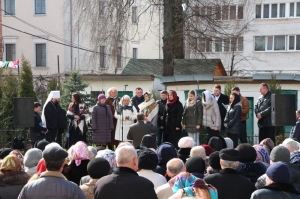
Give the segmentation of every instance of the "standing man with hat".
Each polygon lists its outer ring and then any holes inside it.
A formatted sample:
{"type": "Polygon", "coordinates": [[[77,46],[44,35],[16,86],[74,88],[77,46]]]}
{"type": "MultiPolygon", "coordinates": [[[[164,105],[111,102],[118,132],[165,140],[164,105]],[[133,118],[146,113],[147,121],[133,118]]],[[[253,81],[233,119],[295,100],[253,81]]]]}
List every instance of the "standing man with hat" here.
{"type": "Polygon", "coordinates": [[[254,185],[252,184],[250,180],[242,176],[238,175],[237,171],[235,170],[239,164],[239,158],[240,154],[239,151],[232,149],[222,149],[219,154],[220,159],[220,163],[222,170],[218,173],[212,174],[205,177],[204,180],[207,184],[210,184],[215,187],[218,191],[219,199],[249,199],[251,195],[256,189],[254,185]]]}
{"type": "Polygon", "coordinates": [[[25,185],[19,195],[18,199],[42,198],[46,198],[77,199],[86,199],[86,198],[80,188],[75,184],[67,180],[62,173],[64,166],[67,162],[66,160],[68,153],[60,147],[57,146],[53,147],[48,147],[44,150],[43,155],[45,162],[46,168],[46,172],[41,173],[40,178],[36,180],[30,182],[25,185]]]}

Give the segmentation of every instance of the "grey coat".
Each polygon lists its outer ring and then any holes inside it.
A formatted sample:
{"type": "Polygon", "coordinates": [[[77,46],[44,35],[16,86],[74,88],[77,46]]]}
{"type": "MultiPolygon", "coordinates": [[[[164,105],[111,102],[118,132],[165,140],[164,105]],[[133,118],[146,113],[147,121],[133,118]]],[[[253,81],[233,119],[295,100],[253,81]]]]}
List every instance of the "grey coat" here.
{"type": "Polygon", "coordinates": [[[264,97],[263,95],[259,97],[256,105],[255,106],[255,114],[261,114],[262,118],[259,120],[258,121],[258,126],[259,128],[266,127],[270,127],[272,126],[271,121],[271,97],[272,93],[269,91],[268,92],[264,97]]]}
{"type": "Polygon", "coordinates": [[[241,114],[242,106],[240,102],[239,102],[232,108],[231,109],[229,105],[228,108],[224,121],[224,125],[226,128],[226,132],[228,133],[235,134],[239,134],[240,132],[241,118],[241,114]]]}
{"type": "Polygon", "coordinates": [[[182,124],[186,126],[186,127],[185,131],[189,133],[195,133],[199,132],[200,129],[196,129],[197,124],[198,125],[202,125],[203,109],[202,105],[200,100],[197,100],[195,105],[193,106],[189,106],[186,104],[184,108],[184,110],[182,124]]]}
{"type": "Polygon", "coordinates": [[[111,134],[110,130],[114,130],[113,117],[110,107],[106,104],[96,104],[98,105],[94,106],[92,114],[92,129],[95,130],[98,130],[98,132],[96,132],[94,131],[93,136],[93,143],[100,144],[110,143],[111,141],[111,134]]]}
{"type": "Polygon", "coordinates": [[[63,175],[59,172],[48,171],[41,174],[40,178],[36,180],[30,182],[24,186],[24,187],[20,193],[18,199],[38,199],[42,198],[53,199],[86,199],[86,198],[80,188],[76,184],[65,179],[63,175]]]}
{"type": "Polygon", "coordinates": [[[220,131],[221,127],[221,117],[218,104],[217,103],[213,98],[211,98],[211,102],[207,105],[204,105],[203,103],[203,124],[205,127],[209,127],[212,129],[214,129],[216,126],[220,131]]]}

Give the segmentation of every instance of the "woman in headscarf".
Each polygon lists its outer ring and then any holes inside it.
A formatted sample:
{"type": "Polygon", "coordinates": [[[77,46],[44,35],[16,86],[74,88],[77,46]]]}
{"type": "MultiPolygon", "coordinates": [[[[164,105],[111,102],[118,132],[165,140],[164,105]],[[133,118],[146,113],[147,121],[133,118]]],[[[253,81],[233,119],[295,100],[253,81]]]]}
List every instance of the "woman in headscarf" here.
{"type": "Polygon", "coordinates": [[[24,161],[24,157],[21,152],[17,150],[14,150],[10,152],[9,155],[15,155],[18,159],[20,162],[20,171],[25,171],[24,161]]]}
{"type": "Polygon", "coordinates": [[[5,199],[17,199],[20,192],[31,176],[25,172],[21,170],[21,163],[18,157],[10,154],[3,159],[2,162],[0,169],[0,193],[2,198],[5,199]]]}
{"type": "Polygon", "coordinates": [[[188,98],[185,104],[184,110],[182,123],[183,125],[183,129],[187,132],[189,136],[193,138],[196,146],[200,144],[199,138],[200,140],[200,128],[202,124],[202,115],[203,109],[201,104],[201,100],[198,98],[197,93],[195,90],[190,90],[188,93],[188,98]]]}
{"type": "Polygon", "coordinates": [[[158,125],[157,124],[158,114],[158,106],[154,98],[151,98],[151,93],[149,92],[145,92],[144,95],[144,99],[146,100],[139,105],[138,106],[140,110],[140,112],[144,113],[145,117],[145,121],[151,122],[150,123],[154,126],[158,125]]]}
{"type": "Polygon", "coordinates": [[[167,137],[166,141],[167,140],[170,142],[178,149],[178,141],[179,141],[181,137],[181,133],[182,129],[181,123],[183,112],[183,108],[182,104],[179,100],[179,98],[175,90],[171,90],[168,92],[167,107],[167,122],[165,136],[167,137]]]}
{"type": "Polygon", "coordinates": [[[217,103],[212,95],[209,91],[204,91],[202,94],[203,115],[203,124],[206,128],[208,135],[207,143],[209,141],[210,137],[211,137],[215,135],[219,135],[219,131],[221,128],[221,118],[218,104],[217,103]]]}
{"type": "Polygon", "coordinates": [[[66,141],[65,146],[66,149],[75,144],[79,141],[83,141],[86,142],[86,134],[88,130],[88,128],[86,124],[86,120],[88,116],[89,113],[88,108],[82,101],[79,94],[75,93],[73,94],[72,95],[72,101],[69,105],[67,113],[67,118],[70,119],[69,128],[69,135],[66,141]]]}
{"type": "MultiPolygon", "coordinates": [[[[113,116],[115,115],[115,112],[119,105],[120,98],[118,96],[118,92],[117,88],[113,87],[112,87],[107,90],[107,98],[105,103],[108,105],[109,105],[110,108],[113,116]]],[[[115,131],[117,123],[117,120],[114,116],[113,119],[114,130],[111,130],[111,143],[108,144],[109,149],[113,150],[114,149],[114,145],[117,146],[119,142],[116,140],[115,139],[115,131]]]]}
{"type": "Polygon", "coordinates": [[[80,179],[84,176],[88,175],[87,168],[87,166],[90,160],[90,156],[87,145],[84,142],[80,141],[75,144],[75,145],[71,147],[69,151],[70,155],[70,161],[71,161],[68,166],[68,169],[64,169],[64,174],[68,180],[73,182],[79,185],[80,181],[80,179]]]}
{"type": "Polygon", "coordinates": [[[263,162],[261,163],[265,164],[266,167],[269,167],[270,163],[270,157],[268,151],[264,146],[259,145],[255,145],[253,146],[256,151],[257,155],[255,162],[263,162]]]}
{"type": "Polygon", "coordinates": [[[130,125],[133,124],[137,116],[137,111],[135,107],[131,104],[131,100],[129,96],[128,95],[124,95],[121,99],[119,103],[120,106],[119,106],[118,110],[115,111],[115,118],[117,118],[118,119],[116,129],[115,136],[115,140],[122,141],[126,141],[130,125]]]}

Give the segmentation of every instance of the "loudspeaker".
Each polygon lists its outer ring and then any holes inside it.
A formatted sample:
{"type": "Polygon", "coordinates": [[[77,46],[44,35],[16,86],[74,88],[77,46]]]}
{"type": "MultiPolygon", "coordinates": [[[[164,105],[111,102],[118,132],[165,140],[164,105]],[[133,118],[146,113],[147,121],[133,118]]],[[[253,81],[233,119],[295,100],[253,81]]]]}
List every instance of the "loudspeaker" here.
{"type": "Polygon", "coordinates": [[[296,122],[296,95],[292,94],[272,94],[271,99],[271,112],[272,126],[294,126],[296,122]]]}
{"type": "Polygon", "coordinates": [[[34,99],[31,97],[25,97],[23,98],[14,98],[14,123],[15,127],[31,127],[35,126],[34,115],[34,99]]]}

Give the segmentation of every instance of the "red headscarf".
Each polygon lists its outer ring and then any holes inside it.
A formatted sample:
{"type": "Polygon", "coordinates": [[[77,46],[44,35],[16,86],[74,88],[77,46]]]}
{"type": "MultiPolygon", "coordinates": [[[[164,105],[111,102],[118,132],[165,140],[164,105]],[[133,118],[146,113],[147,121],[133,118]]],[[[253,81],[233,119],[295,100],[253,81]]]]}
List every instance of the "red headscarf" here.
{"type": "Polygon", "coordinates": [[[168,94],[167,103],[169,105],[173,105],[178,99],[178,98],[177,94],[175,90],[169,90],[171,91],[173,96],[173,100],[171,100],[170,101],[169,96],[168,94]]]}
{"type": "Polygon", "coordinates": [[[45,160],[42,158],[38,163],[38,164],[36,168],[36,173],[39,175],[43,172],[47,171],[46,170],[45,160]]]}

